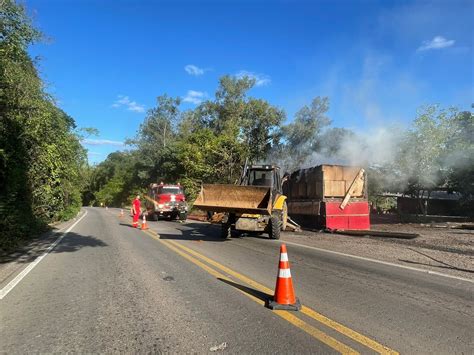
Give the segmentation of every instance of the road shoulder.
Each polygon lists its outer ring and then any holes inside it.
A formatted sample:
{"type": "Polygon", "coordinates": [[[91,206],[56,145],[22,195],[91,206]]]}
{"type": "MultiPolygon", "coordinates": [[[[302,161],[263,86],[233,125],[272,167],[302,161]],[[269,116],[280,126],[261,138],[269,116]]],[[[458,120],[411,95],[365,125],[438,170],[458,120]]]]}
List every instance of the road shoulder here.
{"type": "Polygon", "coordinates": [[[59,223],[53,226],[51,230],[33,237],[23,245],[12,251],[0,254],[0,290],[6,285],[46,251],[61,235],[64,231],[68,228],[84,215],[85,210],[81,209],[77,215],[77,216],[67,221],[59,223]]]}
{"type": "MultiPolygon", "coordinates": [[[[374,260],[406,267],[468,279],[474,281],[473,257],[474,249],[471,245],[474,241],[474,233],[465,230],[462,236],[465,241],[464,249],[439,247],[427,237],[429,230],[422,229],[418,240],[410,241],[403,241],[386,238],[358,237],[306,231],[299,233],[284,233],[281,240],[305,246],[374,260]]],[[[451,237],[446,234],[445,239],[451,237]]]]}

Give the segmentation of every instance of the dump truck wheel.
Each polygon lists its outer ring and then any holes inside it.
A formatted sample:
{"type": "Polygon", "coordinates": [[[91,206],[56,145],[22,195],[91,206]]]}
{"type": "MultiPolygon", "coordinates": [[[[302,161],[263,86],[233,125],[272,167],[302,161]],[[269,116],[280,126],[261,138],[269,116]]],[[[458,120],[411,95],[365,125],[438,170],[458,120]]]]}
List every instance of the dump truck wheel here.
{"type": "Polygon", "coordinates": [[[280,239],[281,233],[282,222],[281,219],[281,213],[275,213],[271,215],[270,226],[270,231],[269,235],[271,239],[280,239]]]}

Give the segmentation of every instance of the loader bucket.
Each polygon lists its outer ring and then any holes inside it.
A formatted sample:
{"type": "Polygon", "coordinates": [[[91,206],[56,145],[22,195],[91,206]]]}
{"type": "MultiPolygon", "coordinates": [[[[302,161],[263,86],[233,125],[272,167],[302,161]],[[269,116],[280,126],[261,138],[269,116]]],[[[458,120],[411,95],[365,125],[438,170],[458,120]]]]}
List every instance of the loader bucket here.
{"type": "Polygon", "coordinates": [[[258,186],[247,186],[218,184],[202,185],[201,191],[195,201],[194,206],[202,210],[207,211],[234,213],[262,214],[267,215],[271,214],[271,208],[272,208],[270,195],[272,190],[268,187],[258,186]]]}

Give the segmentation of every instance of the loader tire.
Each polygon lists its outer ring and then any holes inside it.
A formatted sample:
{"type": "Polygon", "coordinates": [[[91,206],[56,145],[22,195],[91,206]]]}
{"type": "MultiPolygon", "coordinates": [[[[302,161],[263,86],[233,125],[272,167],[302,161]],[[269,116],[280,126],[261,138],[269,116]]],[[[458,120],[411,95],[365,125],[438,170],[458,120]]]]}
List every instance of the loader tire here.
{"type": "Polygon", "coordinates": [[[222,221],[221,230],[221,238],[224,239],[230,239],[232,235],[232,224],[235,223],[235,215],[233,214],[227,214],[229,215],[225,215],[222,221]]]}
{"type": "Polygon", "coordinates": [[[227,239],[231,238],[231,224],[227,222],[228,223],[222,223],[221,230],[221,238],[223,239],[227,239]]]}
{"type": "Polygon", "coordinates": [[[288,220],[288,209],[286,201],[285,201],[283,205],[282,214],[282,223],[281,230],[284,231],[285,231],[287,226],[288,220]]]}
{"type": "Polygon", "coordinates": [[[273,213],[270,220],[270,230],[269,237],[272,239],[280,239],[281,233],[282,224],[281,217],[281,213],[273,213]]]}

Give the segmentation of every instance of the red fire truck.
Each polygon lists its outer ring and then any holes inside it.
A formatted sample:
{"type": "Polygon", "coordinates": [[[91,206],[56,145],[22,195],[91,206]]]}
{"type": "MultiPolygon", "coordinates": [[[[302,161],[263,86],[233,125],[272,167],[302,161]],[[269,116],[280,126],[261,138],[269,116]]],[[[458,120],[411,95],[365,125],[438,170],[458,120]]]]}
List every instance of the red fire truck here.
{"type": "Polygon", "coordinates": [[[151,184],[148,193],[146,200],[146,206],[149,218],[152,220],[158,220],[159,217],[165,217],[171,220],[173,220],[179,217],[180,220],[186,220],[188,208],[186,201],[183,188],[179,183],[175,185],[171,184],[165,184],[162,182],[159,184],[155,183],[151,184]]]}

